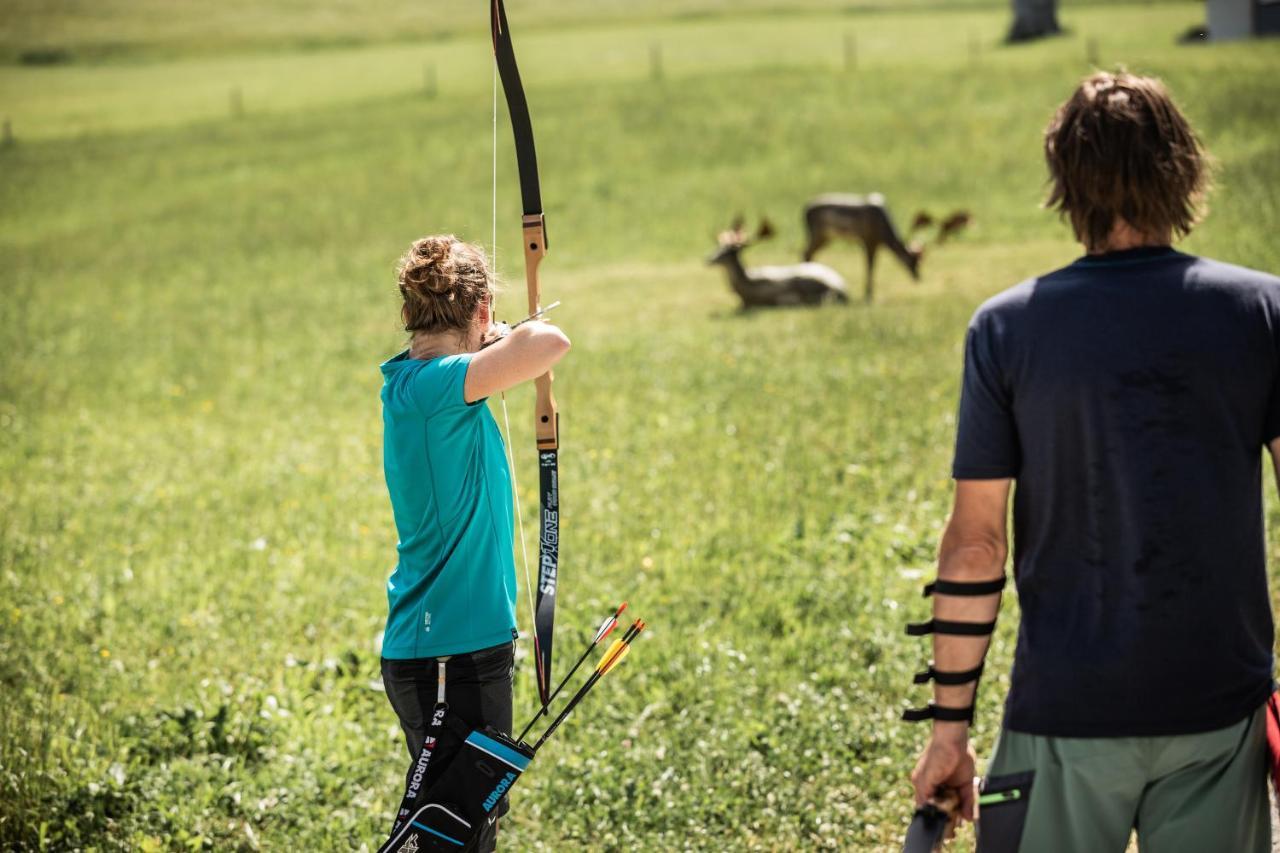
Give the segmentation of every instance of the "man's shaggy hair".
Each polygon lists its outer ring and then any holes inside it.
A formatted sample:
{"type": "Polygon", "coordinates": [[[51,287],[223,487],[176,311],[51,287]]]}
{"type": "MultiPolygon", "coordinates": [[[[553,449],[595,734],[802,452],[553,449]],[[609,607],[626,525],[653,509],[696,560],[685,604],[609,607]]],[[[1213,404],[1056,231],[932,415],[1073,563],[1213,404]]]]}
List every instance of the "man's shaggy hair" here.
{"type": "Polygon", "coordinates": [[[1084,80],[1070,99],[1059,108],[1045,132],[1044,149],[1052,183],[1046,205],[1070,220],[1077,238],[1091,251],[1104,247],[1118,218],[1147,237],[1184,236],[1201,220],[1210,162],[1199,140],[1159,79],[1122,73],[1097,73],[1084,80]]]}

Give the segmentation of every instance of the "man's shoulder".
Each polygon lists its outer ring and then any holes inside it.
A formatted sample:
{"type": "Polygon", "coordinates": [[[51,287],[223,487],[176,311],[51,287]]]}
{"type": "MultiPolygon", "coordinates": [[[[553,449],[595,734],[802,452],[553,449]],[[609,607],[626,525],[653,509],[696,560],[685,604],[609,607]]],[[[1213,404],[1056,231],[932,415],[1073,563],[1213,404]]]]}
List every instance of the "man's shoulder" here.
{"type": "Polygon", "coordinates": [[[1188,279],[1198,285],[1245,291],[1257,291],[1274,298],[1280,298],[1280,277],[1266,272],[1205,257],[1193,257],[1193,262],[1187,269],[1188,279]]]}
{"type": "MultiPolygon", "coordinates": [[[[1094,285],[1114,275],[1110,270],[1084,268],[1077,262],[1025,280],[987,299],[976,311],[970,327],[985,327],[997,330],[1012,322],[1025,321],[1032,314],[1042,312],[1051,317],[1056,315],[1057,308],[1096,298],[1099,292],[1094,285]]],[[[1183,263],[1163,267],[1157,277],[1174,276],[1190,288],[1228,293],[1256,304],[1274,306],[1273,310],[1280,311],[1280,276],[1210,258],[1177,253],[1168,260],[1179,260],[1183,263]]]]}
{"type": "Polygon", "coordinates": [[[1000,326],[1009,321],[1014,320],[1029,309],[1037,284],[1044,277],[1032,277],[998,293],[984,301],[975,312],[970,323],[970,328],[1000,326]]]}

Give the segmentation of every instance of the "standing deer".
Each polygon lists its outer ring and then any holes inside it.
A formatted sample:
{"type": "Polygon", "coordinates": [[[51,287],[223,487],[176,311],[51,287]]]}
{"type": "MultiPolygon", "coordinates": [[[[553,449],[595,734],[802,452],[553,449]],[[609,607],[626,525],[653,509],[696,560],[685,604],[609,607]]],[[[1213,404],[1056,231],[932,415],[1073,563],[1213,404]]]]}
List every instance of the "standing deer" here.
{"type": "Polygon", "coordinates": [[[785,266],[743,267],[740,254],[746,247],[769,237],[774,233],[770,222],[763,220],[754,238],[746,232],[740,216],[729,229],[718,236],[719,249],[708,258],[708,264],[722,266],[726,269],[731,287],[741,300],[743,309],[800,305],[816,305],[831,301],[848,302],[846,283],[838,272],[822,264],[808,262],[785,266]]]}
{"type": "MultiPolygon", "coordinates": [[[[816,252],[836,236],[860,240],[864,246],[866,258],[866,276],[864,298],[869,304],[873,297],[873,274],[876,254],[883,244],[905,265],[914,280],[919,280],[919,265],[924,249],[920,243],[905,244],[896,232],[881,194],[874,193],[867,196],[840,194],[825,194],[814,199],[805,206],[804,216],[808,237],[808,244],[804,252],[804,261],[811,261],[816,252]]],[[[926,213],[918,214],[911,230],[931,224],[932,220],[926,213]]]]}

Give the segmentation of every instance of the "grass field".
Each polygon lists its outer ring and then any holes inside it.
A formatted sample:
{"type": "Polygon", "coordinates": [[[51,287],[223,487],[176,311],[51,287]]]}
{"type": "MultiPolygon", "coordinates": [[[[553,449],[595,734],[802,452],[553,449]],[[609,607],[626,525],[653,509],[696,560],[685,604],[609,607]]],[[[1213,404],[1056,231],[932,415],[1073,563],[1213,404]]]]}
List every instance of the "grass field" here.
{"type": "MultiPolygon", "coordinates": [[[[761,2],[739,16],[724,4],[550,2],[529,10],[512,0],[511,20],[533,113],[552,251],[543,267],[544,291],[576,346],[556,378],[562,413],[561,662],[623,597],[652,629],[522,780],[506,835],[511,849],[894,849],[910,812],[907,775],[925,731],[896,721],[926,648],[901,630],[926,607],[918,597],[951,496],[948,472],[964,324],[984,296],[1076,255],[1065,229],[1043,210],[1039,131],[1091,60],[1165,75],[1220,162],[1211,215],[1187,248],[1272,271],[1280,269],[1279,53],[1274,43],[1178,47],[1174,37],[1203,18],[1199,3],[1065,7],[1072,35],[1032,46],[1001,48],[1005,4],[812,4],[791,13],[761,2]],[[917,208],[973,210],[974,229],[926,257],[919,286],[884,258],[877,305],[741,315],[719,272],[702,266],[714,234],[737,212],[771,215],[781,234],[747,256],[758,263],[796,257],[804,199],[821,190],[884,191],[902,220],[917,208]]],[[[398,800],[404,749],[378,683],[377,647],[395,538],[381,474],[377,364],[400,346],[392,265],[413,236],[444,229],[488,244],[491,225],[491,76],[484,18],[433,27],[397,2],[332,7],[292,33],[285,2],[258,28],[196,10],[151,27],[155,3],[8,3],[1,33],[0,108],[16,136],[0,157],[0,847],[19,849],[346,849],[373,845],[398,800]],[[21,65],[22,51],[66,44],[68,64],[21,65]]],[[[498,265],[512,287],[503,315],[523,315],[514,160],[504,116],[498,125],[498,265]]],[[[1006,682],[1017,604],[1010,596],[982,695],[976,744],[989,751],[1006,682]]],[[[535,506],[530,393],[509,395],[524,507],[535,506]]],[[[841,247],[823,256],[860,287],[861,256],[841,247]]],[[[529,666],[517,679],[518,720],[535,705],[529,666]]]]}

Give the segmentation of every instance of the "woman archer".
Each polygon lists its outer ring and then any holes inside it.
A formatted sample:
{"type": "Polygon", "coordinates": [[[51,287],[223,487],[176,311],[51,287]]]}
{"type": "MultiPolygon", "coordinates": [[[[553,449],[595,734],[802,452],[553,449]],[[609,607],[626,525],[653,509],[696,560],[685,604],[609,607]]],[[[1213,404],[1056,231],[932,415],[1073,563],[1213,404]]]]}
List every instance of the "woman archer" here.
{"type": "MultiPolygon", "coordinates": [[[[482,249],[449,235],[419,238],[401,260],[398,273],[404,328],[411,336],[408,348],[380,366],[383,375],[384,469],[399,539],[397,565],[387,584],[389,611],[383,640],[381,670],[386,692],[404,733],[411,760],[406,789],[427,791],[458,745],[440,724],[445,712],[470,729],[491,726],[505,733],[511,732],[516,586],[513,551],[512,484],[501,435],[485,399],[548,372],[569,350],[571,341],[557,328],[543,321],[527,322],[510,331],[492,320],[495,286],[482,249]]],[[[479,850],[496,850],[496,822],[482,833],[479,850]]],[[[494,813],[506,813],[506,798],[494,813]]]]}

